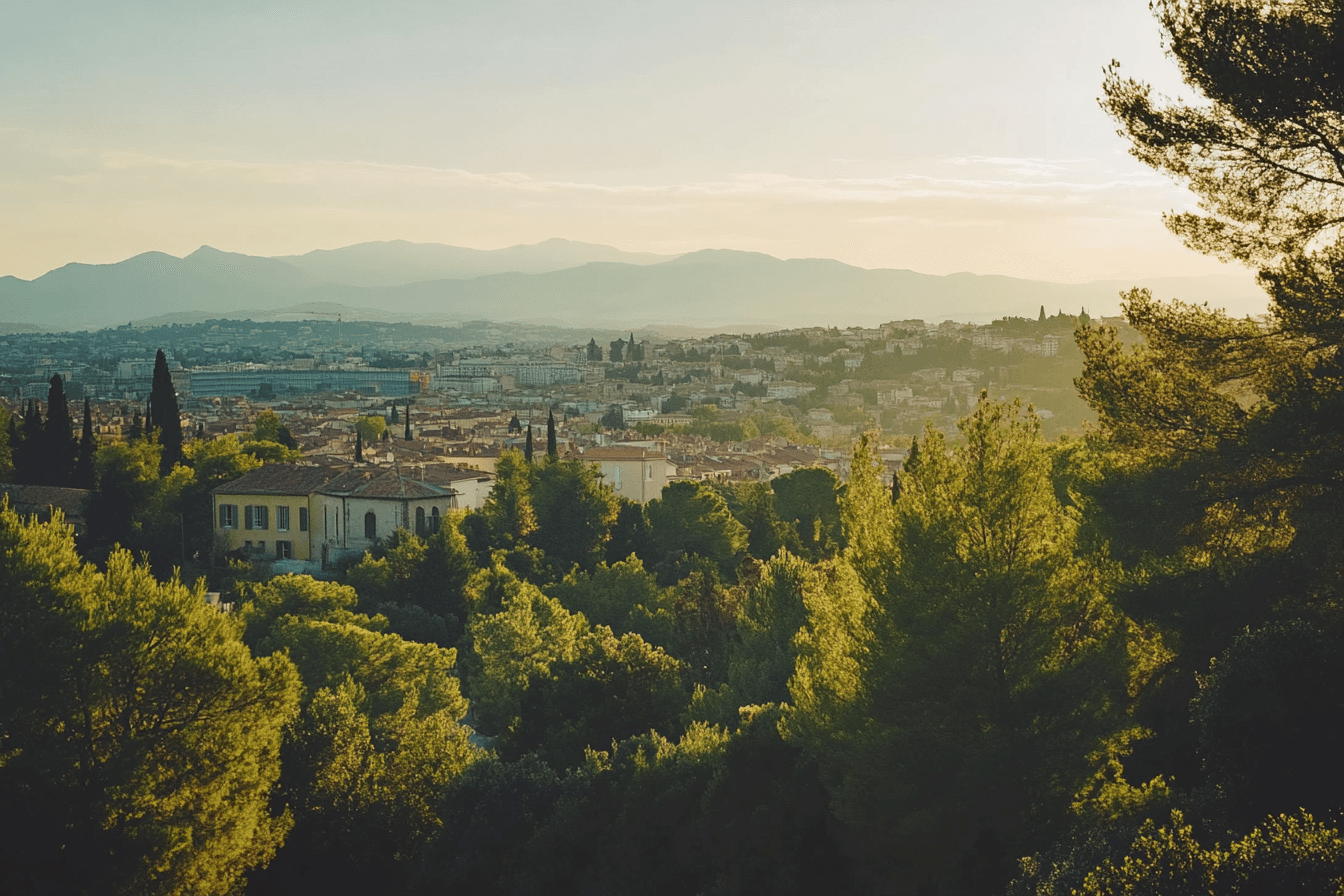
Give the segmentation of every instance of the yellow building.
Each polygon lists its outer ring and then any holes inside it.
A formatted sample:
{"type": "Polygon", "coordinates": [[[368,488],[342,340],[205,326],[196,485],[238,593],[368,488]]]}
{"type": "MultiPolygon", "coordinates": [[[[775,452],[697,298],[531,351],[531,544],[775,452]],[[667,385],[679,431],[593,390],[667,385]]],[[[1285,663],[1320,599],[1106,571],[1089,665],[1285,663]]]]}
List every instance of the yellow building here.
{"type": "Polygon", "coordinates": [[[323,467],[288,464],[268,464],[217,488],[213,492],[216,550],[222,553],[239,552],[252,559],[310,561],[314,555],[314,534],[312,524],[312,496],[317,489],[333,478],[337,472],[323,467]]]}
{"type": "Polygon", "coordinates": [[[311,572],[326,570],[343,556],[358,555],[393,536],[398,529],[405,529],[423,537],[437,530],[449,512],[464,506],[459,500],[467,485],[476,486],[469,498],[480,499],[480,488],[491,480],[481,474],[442,474],[447,481],[467,480],[461,488],[408,478],[393,470],[367,466],[346,470],[298,464],[269,464],[216,488],[212,494],[217,553],[236,555],[251,561],[294,562],[293,572],[305,567],[311,572]]]}

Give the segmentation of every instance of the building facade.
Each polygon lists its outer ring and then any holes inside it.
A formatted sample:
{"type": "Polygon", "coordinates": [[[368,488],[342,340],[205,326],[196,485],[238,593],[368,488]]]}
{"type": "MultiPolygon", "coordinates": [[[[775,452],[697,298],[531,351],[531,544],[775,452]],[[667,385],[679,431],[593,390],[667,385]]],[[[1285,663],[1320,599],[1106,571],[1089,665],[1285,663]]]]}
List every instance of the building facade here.
{"type": "Polygon", "coordinates": [[[212,492],[216,551],[255,561],[292,562],[309,572],[332,568],[342,557],[360,555],[404,528],[424,537],[435,532],[450,511],[460,507],[459,491],[451,486],[418,481],[391,470],[359,468],[343,472],[329,468],[291,464],[268,464],[216,489],[212,492]]]}
{"type": "Polygon", "coordinates": [[[642,503],[661,497],[663,488],[676,473],[676,467],[666,456],[656,451],[635,447],[612,446],[586,449],[581,456],[583,460],[598,466],[605,481],[617,494],[630,500],[642,503]]]}

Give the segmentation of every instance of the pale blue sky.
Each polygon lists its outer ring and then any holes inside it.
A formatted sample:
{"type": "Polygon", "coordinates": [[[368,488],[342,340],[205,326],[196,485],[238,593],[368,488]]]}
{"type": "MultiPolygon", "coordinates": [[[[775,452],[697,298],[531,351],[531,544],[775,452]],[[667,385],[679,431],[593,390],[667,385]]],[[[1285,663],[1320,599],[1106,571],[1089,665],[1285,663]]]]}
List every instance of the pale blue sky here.
{"type": "Polygon", "coordinates": [[[0,272],[29,278],[68,261],[110,262],[151,248],[182,255],[202,244],[253,254],[288,254],[381,238],[493,248],[557,236],[663,253],[718,246],[941,273],[964,270],[1070,281],[1228,271],[1186,250],[1160,226],[1161,211],[1190,203],[1187,196],[1131,159],[1096,103],[1102,68],[1112,57],[1158,84],[1176,87],[1144,0],[1019,0],[1015,2],[868,0],[786,3],[258,3],[0,2],[0,272]]]}

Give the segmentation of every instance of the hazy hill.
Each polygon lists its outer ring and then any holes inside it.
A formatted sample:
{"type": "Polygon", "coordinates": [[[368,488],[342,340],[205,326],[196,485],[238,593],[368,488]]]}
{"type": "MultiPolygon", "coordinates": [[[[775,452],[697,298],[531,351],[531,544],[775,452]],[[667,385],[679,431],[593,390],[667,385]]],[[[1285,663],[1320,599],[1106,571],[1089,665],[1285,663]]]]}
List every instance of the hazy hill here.
{"type": "MultiPolygon", "coordinates": [[[[758,253],[706,249],[656,265],[638,266],[596,263],[537,275],[503,274],[464,280],[422,282],[392,289],[377,297],[379,307],[411,312],[463,315],[487,312],[493,319],[622,325],[653,321],[729,328],[876,323],[908,317],[986,321],[1008,314],[1034,315],[1042,304],[1051,314],[1061,309],[1073,312],[1085,307],[1095,314],[1115,312],[1119,290],[1146,283],[1103,281],[1086,284],[1062,284],[992,275],[957,274],[939,277],[905,270],[859,268],[828,259],[782,260],[758,253]]],[[[1231,276],[1155,279],[1151,284],[1158,297],[1225,305],[1240,313],[1265,303],[1250,277],[1231,276]]]]}
{"type": "MultiPolygon", "coordinates": [[[[970,274],[935,276],[907,270],[865,269],[826,259],[781,260],[761,253],[706,250],[659,261],[658,256],[636,255],[634,260],[596,260],[590,256],[630,257],[608,247],[556,240],[490,252],[404,243],[373,243],[283,259],[247,256],[203,247],[182,259],[153,251],[110,265],[68,264],[31,281],[0,277],[0,319],[54,330],[99,327],[168,314],[226,316],[260,308],[266,316],[302,314],[302,308],[358,309],[358,316],[445,322],[472,319],[533,322],[559,326],[630,328],[652,323],[742,330],[807,325],[867,325],[910,317],[983,321],[1010,314],[1034,316],[1038,309],[1114,313],[1120,289],[1146,284],[1115,281],[1069,284],[970,274]],[[422,279],[426,270],[466,270],[472,265],[494,271],[480,275],[422,279]],[[539,271],[497,269],[512,264],[542,268],[574,258],[586,259],[576,265],[539,271]]],[[[1157,296],[1226,306],[1239,314],[1265,306],[1249,274],[1150,281],[1157,296]]]]}
{"type": "Polygon", "coordinates": [[[591,262],[616,262],[635,265],[647,265],[665,261],[676,256],[624,252],[611,247],[559,239],[551,239],[535,245],[520,245],[494,250],[482,250],[435,244],[417,244],[404,241],[370,242],[333,250],[316,250],[302,255],[276,257],[321,281],[365,287],[388,287],[426,280],[471,278],[508,272],[541,273],[579,266],[591,262]]]}

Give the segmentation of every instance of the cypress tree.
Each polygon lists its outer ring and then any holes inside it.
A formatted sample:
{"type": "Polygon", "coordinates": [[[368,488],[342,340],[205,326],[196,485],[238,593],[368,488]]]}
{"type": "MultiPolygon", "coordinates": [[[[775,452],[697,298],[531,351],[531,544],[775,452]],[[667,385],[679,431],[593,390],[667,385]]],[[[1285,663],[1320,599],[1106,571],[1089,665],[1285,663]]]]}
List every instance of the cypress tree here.
{"type": "Polygon", "coordinates": [[[61,487],[69,486],[78,453],[62,377],[58,374],[53,374],[49,382],[47,419],[43,431],[40,454],[38,458],[42,472],[41,483],[61,487]]]}
{"type": "Polygon", "coordinates": [[[363,450],[362,433],[357,428],[356,436],[354,460],[357,463],[363,463],[363,450]]]}
{"type": "Polygon", "coordinates": [[[10,451],[12,468],[11,477],[14,482],[21,482],[19,466],[22,450],[21,442],[22,438],[17,421],[17,415],[10,413],[8,417],[8,444],[10,451]]]}
{"type": "Polygon", "coordinates": [[[77,488],[91,489],[95,486],[94,475],[93,458],[95,450],[90,401],[86,396],[84,402],[82,431],[80,443],[78,459],[76,463],[72,485],[77,488]]]}
{"type": "Polygon", "coordinates": [[[127,441],[134,441],[140,438],[144,433],[144,428],[140,413],[137,409],[127,433],[127,441]]]}
{"type": "Polygon", "coordinates": [[[19,422],[12,415],[10,422],[10,440],[11,454],[14,467],[14,483],[31,483],[31,470],[30,466],[31,446],[29,439],[32,432],[30,425],[31,415],[31,403],[25,403],[19,422]]]}
{"type": "Polygon", "coordinates": [[[44,426],[39,405],[35,399],[29,401],[28,408],[25,414],[25,437],[35,445],[39,443],[44,426]]]}
{"type": "Polygon", "coordinates": [[[405,415],[404,426],[404,440],[408,441],[412,441],[410,403],[408,399],[405,415]]]}
{"type": "Polygon", "coordinates": [[[1038,323],[1046,323],[1046,316],[1043,304],[1042,306],[1041,304],[1038,319],[1038,323]]]}
{"type": "Polygon", "coordinates": [[[524,455],[525,460],[530,463],[533,459],[533,433],[530,423],[527,427],[524,455]]]}
{"type": "Polygon", "coordinates": [[[553,412],[548,413],[547,434],[547,456],[552,460],[558,460],[558,455],[556,425],[553,412]]]}
{"type": "Polygon", "coordinates": [[[399,419],[397,406],[394,402],[392,405],[390,420],[390,424],[394,425],[400,422],[399,419]]]}
{"type": "Polygon", "coordinates": [[[159,440],[163,448],[160,466],[161,474],[166,475],[181,458],[181,448],[183,439],[178,401],[164,353],[160,348],[156,356],[150,399],[153,426],[160,431],[159,440]]]}

